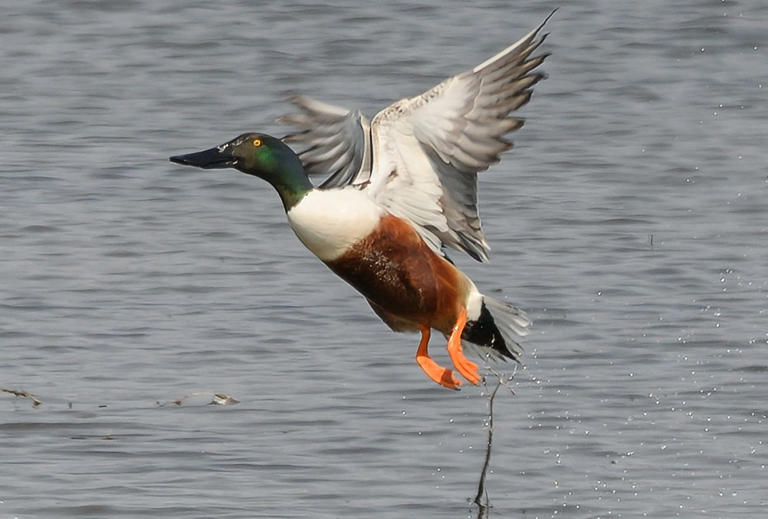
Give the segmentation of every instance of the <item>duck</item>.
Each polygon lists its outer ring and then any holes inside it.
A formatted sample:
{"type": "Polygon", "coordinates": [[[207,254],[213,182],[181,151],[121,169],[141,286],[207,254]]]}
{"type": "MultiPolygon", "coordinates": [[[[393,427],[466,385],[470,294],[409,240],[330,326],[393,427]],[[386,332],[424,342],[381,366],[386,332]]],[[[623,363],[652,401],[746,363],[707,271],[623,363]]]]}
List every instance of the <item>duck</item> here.
{"type": "Polygon", "coordinates": [[[415,361],[427,377],[442,387],[458,391],[463,379],[476,386],[483,380],[477,363],[467,357],[465,348],[485,359],[521,362],[522,348],[516,339],[528,335],[532,322],[523,309],[480,292],[476,285],[448,256],[447,248],[466,253],[479,262],[487,262],[490,248],[483,231],[477,207],[477,174],[500,160],[500,155],[514,146],[506,136],[521,127],[525,120],[513,114],[530,100],[535,85],[546,76],[538,67],[550,54],[537,51],[548,35],[541,32],[554,10],[543,22],[514,43],[473,68],[453,76],[418,95],[400,100],[378,112],[371,121],[359,110],[349,110],[300,95],[291,95],[288,100],[299,110],[277,119],[294,130],[280,138],[258,132],[247,132],[211,149],[169,157],[173,163],[207,169],[232,168],[267,181],[277,192],[292,230],[309,251],[365,298],[375,314],[395,332],[420,332],[415,361]],[[452,369],[441,365],[430,356],[428,346],[433,329],[445,336],[452,369]],[[316,187],[309,178],[314,175],[326,175],[325,180],[316,187]]]}

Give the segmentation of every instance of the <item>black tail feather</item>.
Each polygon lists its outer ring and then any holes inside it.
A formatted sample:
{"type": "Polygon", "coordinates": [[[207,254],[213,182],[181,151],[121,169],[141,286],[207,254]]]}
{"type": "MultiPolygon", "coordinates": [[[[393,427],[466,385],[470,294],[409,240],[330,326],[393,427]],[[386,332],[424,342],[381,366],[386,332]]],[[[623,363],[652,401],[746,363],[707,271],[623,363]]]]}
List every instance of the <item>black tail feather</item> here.
{"type": "Polygon", "coordinates": [[[480,315],[476,320],[468,321],[462,334],[462,341],[485,351],[486,356],[504,359],[511,359],[519,363],[523,348],[511,336],[526,336],[531,323],[524,311],[516,307],[484,295],[480,315]]]}
{"type": "Polygon", "coordinates": [[[484,301],[479,318],[473,321],[468,321],[462,334],[462,340],[469,342],[475,345],[490,348],[503,357],[520,362],[518,356],[514,353],[513,349],[507,347],[506,340],[497,326],[484,301]]]}

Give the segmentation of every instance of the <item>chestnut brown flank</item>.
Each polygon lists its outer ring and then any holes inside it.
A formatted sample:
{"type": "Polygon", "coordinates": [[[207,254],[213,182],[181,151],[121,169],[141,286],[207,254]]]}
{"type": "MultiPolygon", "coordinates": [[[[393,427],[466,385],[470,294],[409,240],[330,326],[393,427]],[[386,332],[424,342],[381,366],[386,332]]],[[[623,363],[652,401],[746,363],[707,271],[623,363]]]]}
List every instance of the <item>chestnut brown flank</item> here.
{"type": "Polygon", "coordinates": [[[398,331],[417,330],[419,324],[434,328],[446,334],[450,333],[469,290],[469,279],[446,260],[432,251],[415,230],[408,223],[390,214],[384,216],[376,229],[366,238],[358,242],[341,257],[326,263],[330,269],[365,296],[377,314],[393,329],[398,331]]]}

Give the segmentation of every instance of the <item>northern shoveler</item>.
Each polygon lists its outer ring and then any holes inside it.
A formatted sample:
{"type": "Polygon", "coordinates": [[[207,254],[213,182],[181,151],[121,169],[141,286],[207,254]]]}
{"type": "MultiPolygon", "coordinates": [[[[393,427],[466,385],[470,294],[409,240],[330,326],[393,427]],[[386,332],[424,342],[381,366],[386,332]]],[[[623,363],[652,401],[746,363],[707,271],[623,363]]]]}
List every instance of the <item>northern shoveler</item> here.
{"type": "Polygon", "coordinates": [[[512,336],[526,336],[531,323],[524,311],[480,293],[474,283],[446,257],[445,246],[465,252],[478,261],[487,261],[489,247],[482,230],[476,204],[476,176],[513,145],[503,136],[521,127],[523,120],[510,114],[530,100],[533,86],[545,76],[536,70],[549,54],[533,54],[547,36],[539,33],[548,19],[517,42],[472,69],[452,77],[417,96],[400,100],[380,112],[370,122],[364,115],[296,95],[290,99],[301,111],[279,119],[299,129],[281,139],[260,133],[245,133],[226,143],[204,151],[171,157],[172,162],[204,168],[234,168],[267,181],[279,192],[290,225],[302,243],[340,277],[360,292],[391,330],[422,332],[415,359],[430,379],[447,388],[458,389],[461,383],[452,370],[442,367],[429,357],[427,348],[432,328],[448,337],[447,349],[454,367],[472,385],[482,380],[476,364],[465,357],[461,345],[474,346],[492,357],[518,360],[523,350],[512,336]],[[318,188],[312,185],[307,174],[331,174],[318,188]],[[296,143],[304,149],[297,154],[285,143],[296,143]]]}

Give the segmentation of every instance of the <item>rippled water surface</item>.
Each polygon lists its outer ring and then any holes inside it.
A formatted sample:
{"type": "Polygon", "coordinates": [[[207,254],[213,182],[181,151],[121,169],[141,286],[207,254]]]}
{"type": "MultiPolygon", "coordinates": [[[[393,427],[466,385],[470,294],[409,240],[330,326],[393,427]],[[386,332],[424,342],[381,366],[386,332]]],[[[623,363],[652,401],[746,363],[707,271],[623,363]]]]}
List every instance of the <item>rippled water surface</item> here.
{"type": "MultiPolygon", "coordinates": [[[[491,2],[275,3],[118,1],[15,2],[0,17],[0,131],[0,387],[33,395],[39,400],[0,392],[0,517],[332,518],[477,517],[472,504],[484,458],[489,387],[450,392],[428,382],[413,360],[418,336],[391,334],[360,297],[305,251],[287,227],[276,194],[264,183],[233,171],[201,171],[170,164],[168,155],[211,147],[249,129],[281,133],[273,118],[288,109],[282,95],[293,90],[371,112],[484,60],[535,26],[556,4],[491,2]],[[237,405],[208,405],[215,392],[232,396],[237,405]]],[[[487,480],[491,518],[760,517],[768,515],[768,168],[768,60],[765,52],[768,5],[758,0],[563,3],[549,24],[547,78],[524,111],[527,126],[515,135],[516,148],[480,180],[481,211],[493,254],[489,265],[454,256],[482,289],[528,309],[536,324],[526,341],[525,366],[495,401],[494,445],[487,480]]],[[[432,348],[445,361],[436,337],[432,348]]]]}

